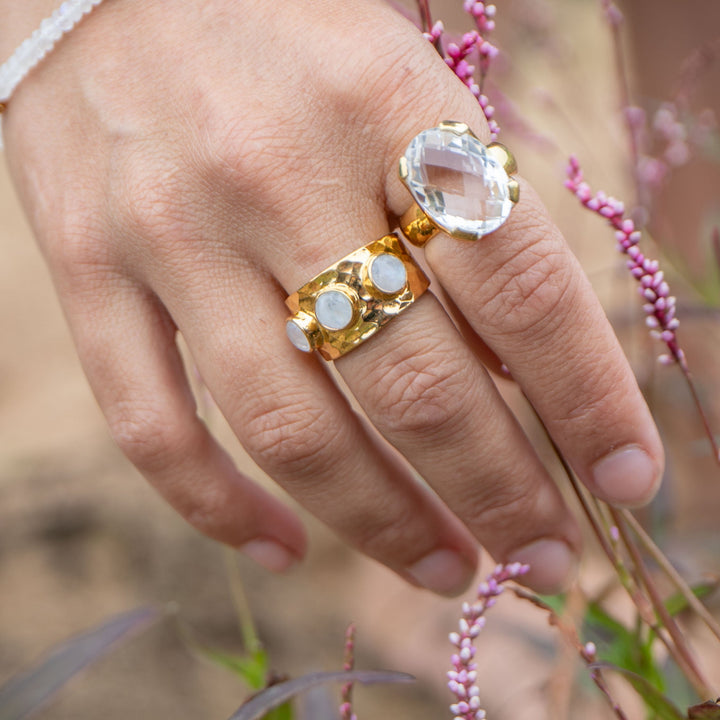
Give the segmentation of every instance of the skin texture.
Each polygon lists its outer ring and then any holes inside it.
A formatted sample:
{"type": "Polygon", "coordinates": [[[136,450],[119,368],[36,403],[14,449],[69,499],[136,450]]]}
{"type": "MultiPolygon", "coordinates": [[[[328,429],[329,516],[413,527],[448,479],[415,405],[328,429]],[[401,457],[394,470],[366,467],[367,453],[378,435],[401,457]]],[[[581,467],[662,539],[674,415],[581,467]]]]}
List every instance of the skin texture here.
{"type": "Polygon", "coordinates": [[[664,454],[646,405],[590,285],[533,190],[522,180],[521,201],[501,229],[473,245],[438,236],[426,247],[426,259],[465,321],[466,340],[430,292],[374,338],[335,364],[367,418],[358,417],[319,358],[298,353],[284,337],[284,297],[334,261],[387,232],[410,201],[397,176],[397,160],[414,135],[444,119],[463,119],[485,140],[488,128],[475,101],[413,26],[381,2],[326,1],[273,3],[221,0],[183,5],[182,12],[166,0],[126,0],[100,6],[16,92],[4,122],[8,159],[15,182],[51,271],[84,367],[117,444],[166,499],[199,531],[243,550],[270,569],[283,570],[307,550],[298,517],[237,470],[198,418],[176,345],[178,330],[222,413],[258,465],[343,538],[414,583],[445,594],[460,592],[473,576],[480,542],[499,560],[531,561],[527,583],[542,591],[558,590],[572,572],[580,547],[579,528],[479,358],[484,344],[506,363],[583,482],[603,499],[630,505],[646,502],[657,490],[664,454]]]}

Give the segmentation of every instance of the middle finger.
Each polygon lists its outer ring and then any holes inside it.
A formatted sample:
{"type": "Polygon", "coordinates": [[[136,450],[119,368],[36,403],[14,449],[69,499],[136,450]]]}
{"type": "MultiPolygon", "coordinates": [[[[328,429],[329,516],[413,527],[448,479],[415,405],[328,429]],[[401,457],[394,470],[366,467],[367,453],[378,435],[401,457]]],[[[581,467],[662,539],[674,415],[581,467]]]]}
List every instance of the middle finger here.
{"type": "MultiPolygon", "coordinates": [[[[579,546],[578,530],[556,487],[490,378],[435,297],[428,293],[371,340],[336,362],[336,367],[373,424],[392,445],[397,448],[458,517],[498,560],[529,562],[532,568],[526,580],[538,590],[553,591],[562,586],[572,571],[579,546]]],[[[316,239],[324,234],[321,227],[298,229],[297,246],[312,248],[312,252],[295,254],[296,263],[279,263],[271,268],[282,285],[291,292],[340,257],[373,239],[365,233],[384,234],[388,228],[379,208],[364,207],[361,215],[346,213],[333,230],[333,243],[319,244],[316,239]],[[364,238],[359,236],[356,228],[364,228],[364,238]]]]}

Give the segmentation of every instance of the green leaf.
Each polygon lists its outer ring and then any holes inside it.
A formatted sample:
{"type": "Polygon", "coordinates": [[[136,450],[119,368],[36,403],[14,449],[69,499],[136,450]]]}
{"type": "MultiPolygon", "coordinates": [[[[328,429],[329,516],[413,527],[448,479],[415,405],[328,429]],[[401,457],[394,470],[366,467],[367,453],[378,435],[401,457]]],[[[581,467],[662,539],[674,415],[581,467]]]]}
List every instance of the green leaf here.
{"type": "MultiPolygon", "coordinates": [[[[675,616],[687,609],[689,606],[688,601],[682,593],[678,591],[669,597],[665,602],[666,608],[671,616],[675,616]]],[[[700,600],[714,591],[718,586],[718,581],[703,581],[691,587],[693,594],[700,600]]]]}
{"type": "Polygon", "coordinates": [[[264,717],[264,720],[293,720],[293,709],[291,703],[288,702],[272,710],[264,717]]]}
{"type": "Polygon", "coordinates": [[[266,652],[260,648],[247,655],[237,655],[202,646],[196,646],[196,650],[216,664],[229,670],[238,676],[253,690],[262,690],[266,685],[268,673],[268,660],[266,652]]]}
{"type": "Polygon", "coordinates": [[[688,720],[676,705],[643,676],[620,667],[604,662],[592,663],[589,667],[613,671],[623,676],[633,687],[643,699],[648,709],[654,711],[660,720],[688,720]]]}
{"type": "Polygon", "coordinates": [[[562,615],[565,609],[567,598],[565,594],[558,594],[556,595],[541,595],[539,596],[543,603],[544,603],[554,611],[558,616],[562,615]]]}
{"type": "Polygon", "coordinates": [[[617,620],[601,607],[600,603],[592,602],[588,604],[585,618],[585,622],[600,629],[604,630],[613,636],[621,637],[630,634],[628,628],[617,620]]]}
{"type": "Polygon", "coordinates": [[[599,645],[601,657],[612,665],[639,674],[653,685],[659,692],[664,692],[666,688],[664,676],[658,667],[652,652],[652,639],[646,642],[640,634],[641,630],[640,626],[631,630],[611,616],[597,603],[589,603],[585,619],[585,633],[599,645]]]}

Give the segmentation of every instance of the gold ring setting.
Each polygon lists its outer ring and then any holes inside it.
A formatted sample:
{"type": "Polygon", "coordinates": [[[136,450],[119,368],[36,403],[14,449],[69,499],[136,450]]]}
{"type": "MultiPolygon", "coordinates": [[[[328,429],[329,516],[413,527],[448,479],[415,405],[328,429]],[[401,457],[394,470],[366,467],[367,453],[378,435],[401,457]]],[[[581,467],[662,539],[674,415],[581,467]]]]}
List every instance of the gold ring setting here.
{"type": "Polygon", "coordinates": [[[293,314],[286,320],[286,332],[291,343],[302,352],[317,350],[326,360],[333,360],[345,354],[369,338],[423,294],[429,285],[429,280],[397,235],[389,234],[351,253],[323,271],[286,299],[286,304],[293,314]]]}
{"type": "Polygon", "coordinates": [[[437,127],[421,132],[410,143],[399,164],[399,175],[415,202],[401,218],[400,229],[407,239],[421,248],[440,231],[457,239],[475,241],[499,228],[506,220],[519,198],[519,183],[512,175],[517,169],[515,158],[509,150],[499,143],[483,144],[464,122],[444,121],[437,127]]]}
{"type": "Polygon", "coordinates": [[[415,201],[402,217],[398,234],[389,234],[351,253],[323,271],[286,299],[286,304],[293,314],[286,320],[286,332],[291,343],[302,352],[318,351],[327,361],[337,359],[368,339],[422,295],[429,286],[429,279],[401,242],[400,233],[412,244],[423,248],[435,234],[443,232],[456,239],[475,241],[499,228],[506,220],[519,198],[519,183],[512,175],[517,171],[516,161],[508,149],[499,143],[483,144],[464,122],[446,121],[413,137],[399,164],[399,175],[415,201]]]}

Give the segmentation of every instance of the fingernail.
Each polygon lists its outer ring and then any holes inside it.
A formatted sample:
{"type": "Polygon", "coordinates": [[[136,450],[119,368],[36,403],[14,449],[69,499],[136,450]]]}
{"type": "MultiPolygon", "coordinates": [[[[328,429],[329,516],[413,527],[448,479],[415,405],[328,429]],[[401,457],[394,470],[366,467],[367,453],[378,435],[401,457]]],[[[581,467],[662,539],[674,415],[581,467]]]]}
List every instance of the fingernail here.
{"type": "Polygon", "coordinates": [[[263,567],[273,572],[279,573],[284,572],[291,568],[297,561],[297,557],[286,548],[275,541],[264,539],[255,539],[238,548],[242,552],[263,567]]]}
{"type": "Polygon", "coordinates": [[[530,565],[528,573],[522,577],[522,582],[542,594],[556,594],[566,589],[576,574],[578,561],[576,556],[564,541],[551,539],[542,539],[531,543],[511,554],[508,562],[519,562],[530,565]]]}
{"type": "Polygon", "coordinates": [[[629,506],[638,506],[646,504],[653,498],[660,484],[660,469],[644,450],[636,446],[627,446],[607,455],[595,464],[593,468],[593,479],[598,489],[610,503],[629,506]]]}
{"type": "Polygon", "coordinates": [[[469,585],[474,575],[475,568],[456,552],[446,549],[442,549],[430,553],[406,569],[407,574],[420,585],[439,594],[453,596],[463,592],[469,585]]]}

